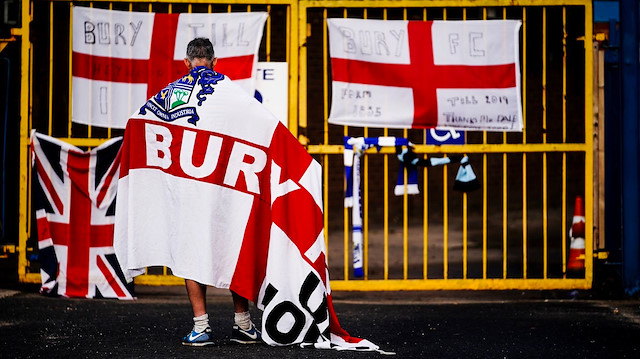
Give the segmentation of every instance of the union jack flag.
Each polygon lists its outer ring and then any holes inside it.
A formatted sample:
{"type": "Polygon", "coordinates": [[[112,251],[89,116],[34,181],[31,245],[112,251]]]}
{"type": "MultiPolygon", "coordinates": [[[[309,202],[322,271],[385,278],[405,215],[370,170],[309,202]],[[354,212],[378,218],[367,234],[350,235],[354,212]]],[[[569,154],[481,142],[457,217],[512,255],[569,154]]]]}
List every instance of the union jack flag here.
{"type": "Polygon", "coordinates": [[[32,165],[35,171],[33,189],[37,219],[39,256],[42,281],[41,292],[69,297],[106,298],[132,299],[133,286],[127,284],[113,250],[113,236],[116,192],[119,169],[119,150],[122,143],[121,137],[110,140],[90,151],[84,151],[67,143],[33,131],[31,138],[32,165]]]}

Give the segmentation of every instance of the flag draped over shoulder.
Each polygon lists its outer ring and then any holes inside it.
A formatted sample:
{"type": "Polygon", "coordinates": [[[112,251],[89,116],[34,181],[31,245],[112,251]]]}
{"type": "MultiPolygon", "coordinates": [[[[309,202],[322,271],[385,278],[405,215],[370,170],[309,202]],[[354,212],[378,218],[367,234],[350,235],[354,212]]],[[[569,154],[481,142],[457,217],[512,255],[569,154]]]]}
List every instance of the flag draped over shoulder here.
{"type": "Polygon", "coordinates": [[[149,100],[128,121],[123,144],[116,213],[115,238],[116,253],[129,277],[141,274],[145,267],[159,265],[170,267],[174,275],[221,288],[228,288],[253,301],[263,311],[263,340],[270,345],[305,343],[327,348],[337,345],[343,348],[378,349],[375,345],[365,340],[350,337],[339,325],[332,304],[324,242],[321,182],[321,168],[283,125],[258,102],[225,76],[204,67],[197,67],[149,100]],[[181,103],[176,104],[174,93],[181,92],[181,103]]]}
{"type": "Polygon", "coordinates": [[[212,41],[218,58],[217,67],[253,95],[255,88],[255,71],[258,58],[257,54],[267,16],[266,12],[236,13],[180,13],[170,14],[110,10],[73,6],[72,80],[72,121],[89,125],[124,129],[128,118],[135,108],[159,91],[167,84],[183,74],[185,66],[183,62],[188,42],[196,37],[206,37],[212,41]]]}
{"type": "Polygon", "coordinates": [[[110,297],[122,299],[132,299],[131,287],[126,285],[126,281],[114,253],[113,244],[115,197],[119,165],[118,151],[122,142],[122,137],[114,138],[87,153],[67,143],[33,131],[31,138],[31,147],[34,172],[33,194],[36,210],[39,254],[42,282],[41,292],[70,297],[110,297]]]}
{"type": "Polygon", "coordinates": [[[519,60],[519,30],[522,22],[513,20],[467,21],[405,21],[346,19],[328,19],[332,73],[332,100],[329,123],[352,126],[400,128],[440,128],[497,131],[522,131],[522,115],[519,60]]]}

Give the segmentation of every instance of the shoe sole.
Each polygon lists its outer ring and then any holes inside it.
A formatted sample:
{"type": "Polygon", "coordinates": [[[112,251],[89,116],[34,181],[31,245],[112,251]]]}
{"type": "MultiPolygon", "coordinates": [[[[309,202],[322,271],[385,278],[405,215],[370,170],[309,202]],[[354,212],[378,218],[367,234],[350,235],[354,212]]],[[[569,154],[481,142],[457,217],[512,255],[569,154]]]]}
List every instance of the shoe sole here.
{"type": "Polygon", "coordinates": [[[261,342],[258,340],[252,340],[248,341],[237,339],[230,339],[230,341],[241,344],[256,344],[261,342]]]}
{"type": "Polygon", "coordinates": [[[214,342],[195,343],[188,343],[182,342],[182,345],[187,346],[193,346],[198,347],[205,346],[214,345],[214,342]]]}

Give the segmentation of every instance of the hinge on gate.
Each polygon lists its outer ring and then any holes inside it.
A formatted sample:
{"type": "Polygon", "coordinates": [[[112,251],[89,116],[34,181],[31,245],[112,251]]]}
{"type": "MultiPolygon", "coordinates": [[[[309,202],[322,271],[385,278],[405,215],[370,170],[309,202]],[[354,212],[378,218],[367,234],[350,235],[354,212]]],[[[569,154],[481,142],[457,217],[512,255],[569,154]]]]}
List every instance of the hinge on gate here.
{"type": "Polygon", "coordinates": [[[0,53],[2,52],[7,45],[11,42],[16,41],[16,39],[13,35],[9,38],[4,38],[0,39],[0,53]]]}
{"type": "MultiPolygon", "coordinates": [[[[604,41],[608,38],[607,37],[605,33],[597,33],[593,35],[593,40],[598,41],[604,41]]],[[[585,36],[581,36],[576,39],[578,41],[583,41],[585,40],[585,36]]]]}
{"type": "Polygon", "coordinates": [[[15,254],[16,252],[16,246],[14,245],[4,245],[0,246],[1,249],[0,254],[0,259],[7,258],[9,257],[9,254],[15,254]]]}
{"type": "Polygon", "coordinates": [[[298,136],[298,140],[301,145],[304,146],[308,145],[309,141],[308,137],[304,136],[306,135],[299,134],[298,136]]]}

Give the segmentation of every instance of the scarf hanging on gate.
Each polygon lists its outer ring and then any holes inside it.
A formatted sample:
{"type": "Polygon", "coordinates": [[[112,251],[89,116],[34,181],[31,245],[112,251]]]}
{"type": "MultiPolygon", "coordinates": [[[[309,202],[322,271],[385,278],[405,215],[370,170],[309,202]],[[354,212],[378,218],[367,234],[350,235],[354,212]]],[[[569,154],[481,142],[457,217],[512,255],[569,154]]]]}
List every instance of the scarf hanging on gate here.
{"type": "Polygon", "coordinates": [[[359,278],[364,277],[363,264],[363,254],[362,207],[360,189],[360,163],[363,153],[368,149],[374,147],[379,151],[384,146],[396,146],[396,153],[400,163],[396,185],[394,189],[394,195],[399,196],[406,194],[419,194],[418,181],[418,166],[430,167],[452,163],[461,163],[452,189],[465,192],[477,189],[479,184],[466,156],[454,155],[440,158],[432,157],[425,159],[418,157],[412,150],[413,144],[406,138],[388,136],[380,137],[354,137],[344,136],[344,151],[343,156],[345,168],[345,193],[344,208],[352,208],[352,232],[354,277],[359,278]],[[405,180],[405,169],[407,173],[405,180]]]}

